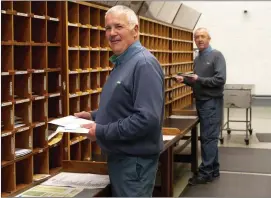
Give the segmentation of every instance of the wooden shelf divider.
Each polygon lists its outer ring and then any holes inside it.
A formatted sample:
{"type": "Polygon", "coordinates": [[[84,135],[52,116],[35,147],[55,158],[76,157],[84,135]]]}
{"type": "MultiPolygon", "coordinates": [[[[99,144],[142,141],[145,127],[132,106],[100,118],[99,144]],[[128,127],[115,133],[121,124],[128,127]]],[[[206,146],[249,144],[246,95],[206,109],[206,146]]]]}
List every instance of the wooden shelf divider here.
{"type": "Polygon", "coordinates": [[[54,118],[62,116],[62,86],[61,81],[62,59],[62,2],[56,1],[2,1],[1,4],[2,27],[1,32],[2,36],[1,43],[2,50],[1,55],[1,61],[2,65],[1,74],[1,82],[4,86],[1,90],[2,101],[1,111],[2,115],[1,126],[1,150],[2,159],[1,162],[2,167],[1,186],[1,196],[11,196],[17,192],[32,185],[36,174],[49,174],[50,168],[61,168],[62,164],[62,148],[57,150],[48,147],[48,120],[54,118]],[[28,149],[29,153],[23,156],[18,156],[18,149],[28,149]]]}

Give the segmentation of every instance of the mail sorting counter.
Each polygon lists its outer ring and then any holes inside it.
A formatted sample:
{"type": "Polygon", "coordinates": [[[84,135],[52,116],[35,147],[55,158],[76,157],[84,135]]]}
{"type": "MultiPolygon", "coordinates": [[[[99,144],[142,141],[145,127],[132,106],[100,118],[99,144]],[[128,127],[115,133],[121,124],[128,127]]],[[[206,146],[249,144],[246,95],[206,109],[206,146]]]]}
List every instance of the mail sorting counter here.
{"type": "Polygon", "coordinates": [[[244,140],[247,146],[249,143],[249,137],[248,132],[251,136],[253,130],[251,126],[252,118],[252,97],[254,94],[254,85],[248,84],[226,84],[224,88],[224,108],[228,109],[227,110],[227,115],[225,124],[224,122],[224,111],[223,114],[223,120],[221,129],[220,142],[222,145],[224,142],[223,133],[222,135],[223,130],[226,130],[229,135],[232,131],[245,131],[246,135],[244,140]],[[246,110],[246,116],[245,120],[230,120],[229,116],[230,112],[230,108],[241,108],[246,110]],[[245,125],[245,129],[234,129],[230,128],[230,122],[245,122],[246,126],[245,125]]]}

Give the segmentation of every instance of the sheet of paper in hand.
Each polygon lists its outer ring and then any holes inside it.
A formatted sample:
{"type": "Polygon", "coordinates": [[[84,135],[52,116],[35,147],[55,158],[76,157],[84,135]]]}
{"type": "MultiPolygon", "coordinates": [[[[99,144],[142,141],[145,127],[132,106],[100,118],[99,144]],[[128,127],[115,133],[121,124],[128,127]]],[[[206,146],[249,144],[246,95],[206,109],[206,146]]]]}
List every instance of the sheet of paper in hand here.
{"type": "Polygon", "coordinates": [[[68,116],[57,119],[55,119],[49,122],[49,124],[53,125],[55,125],[50,127],[52,128],[56,127],[55,128],[56,131],[61,132],[80,133],[88,133],[89,130],[85,128],[82,128],[81,125],[86,124],[94,123],[93,121],[85,119],[74,117],[76,116],[68,116]]]}

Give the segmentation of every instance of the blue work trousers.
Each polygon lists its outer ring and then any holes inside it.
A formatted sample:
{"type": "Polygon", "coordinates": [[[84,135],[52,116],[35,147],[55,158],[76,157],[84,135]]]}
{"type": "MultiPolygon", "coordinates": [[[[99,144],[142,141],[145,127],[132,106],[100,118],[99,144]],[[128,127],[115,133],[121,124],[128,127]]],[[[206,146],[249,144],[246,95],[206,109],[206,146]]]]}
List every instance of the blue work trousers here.
{"type": "Polygon", "coordinates": [[[205,178],[212,178],[214,174],[219,174],[219,169],[220,163],[219,165],[218,146],[218,141],[221,128],[222,121],[223,105],[223,97],[219,98],[214,98],[207,100],[196,100],[196,106],[200,121],[200,130],[201,152],[202,162],[199,167],[199,175],[205,178]]]}
{"type": "Polygon", "coordinates": [[[135,156],[119,155],[110,154],[108,157],[108,168],[111,186],[112,192],[112,197],[152,197],[152,195],[155,183],[157,170],[158,168],[159,155],[144,156],[135,156]]]}

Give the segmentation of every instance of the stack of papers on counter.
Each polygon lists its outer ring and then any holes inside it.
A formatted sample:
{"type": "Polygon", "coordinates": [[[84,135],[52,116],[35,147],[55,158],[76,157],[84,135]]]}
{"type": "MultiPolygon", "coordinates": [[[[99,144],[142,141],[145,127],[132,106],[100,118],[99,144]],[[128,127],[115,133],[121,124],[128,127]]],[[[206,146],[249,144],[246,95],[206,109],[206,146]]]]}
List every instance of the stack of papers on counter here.
{"type": "Polygon", "coordinates": [[[79,187],[89,189],[97,189],[104,188],[110,183],[109,176],[107,175],[94,174],[84,173],[76,173],[62,172],[42,183],[42,185],[55,186],[66,186],[78,188],[79,187]]]}

